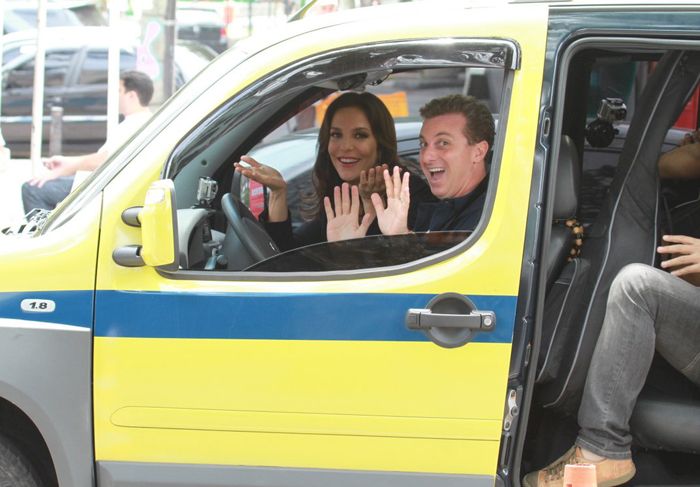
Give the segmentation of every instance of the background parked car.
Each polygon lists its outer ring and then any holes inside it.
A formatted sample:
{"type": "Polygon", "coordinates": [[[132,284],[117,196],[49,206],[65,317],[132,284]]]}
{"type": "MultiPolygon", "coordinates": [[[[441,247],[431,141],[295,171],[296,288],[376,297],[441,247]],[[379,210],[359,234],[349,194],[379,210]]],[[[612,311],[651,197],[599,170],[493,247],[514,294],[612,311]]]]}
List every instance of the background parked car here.
{"type": "Polygon", "coordinates": [[[176,11],[177,29],[177,34],[179,39],[196,41],[210,47],[219,54],[228,48],[226,25],[215,10],[206,8],[181,7],[176,11]]]}
{"type": "MultiPolygon", "coordinates": [[[[63,129],[63,154],[82,154],[97,150],[104,142],[106,134],[107,74],[109,31],[107,27],[81,27],[68,29],[47,29],[47,40],[44,103],[44,153],[48,154],[48,138],[51,106],[60,106],[64,108],[63,129]]],[[[2,67],[2,132],[7,145],[18,158],[29,154],[34,67],[34,35],[27,34],[22,41],[17,36],[7,48],[17,50],[12,60],[2,67]]],[[[206,46],[181,43],[175,49],[175,68],[176,88],[180,87],[217,55],[206,46]]],[[[127,39],[122,43],[120,69],[137,69],[137,39],[127,39]]]]}
{"type": "MultiPolygon", "coordinates": [[[[99,26],[106,25],[106,21],[94,1],[52,1],[47,3],[47,16],[46,25],[50,27],[71,26],[99,26]]],[[[29,0],[4,0],[5,17],[3,29],[4,33],[10,33],[36,27],[37,2],[29,0]]]]}
{"type": "Polygon", "coordinates": [[[4,17],[3,32],[5,34],[16,32],[33,28],[37,25],[30,25],[20,16],[12,10],[7,9],[4,13],[4,17]]]}

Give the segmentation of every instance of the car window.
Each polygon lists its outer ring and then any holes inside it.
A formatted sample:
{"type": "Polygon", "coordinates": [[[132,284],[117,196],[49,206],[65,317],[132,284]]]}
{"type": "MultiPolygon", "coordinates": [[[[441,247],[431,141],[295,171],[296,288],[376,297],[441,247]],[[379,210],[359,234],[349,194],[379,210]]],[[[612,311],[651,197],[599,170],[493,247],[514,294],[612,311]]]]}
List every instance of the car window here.
{"type": "MultiPolygon", "coordinates": [[[[67,9],[61,9],[49,8],[47,9],[46,26],[49,27],[76,26],[83,25],[75,13],[67,9]]],[[[29,25],[36,25],[36,8],[27,8],[25,9],[16,9],[15,13],[25,21],[29,25]]]]}
{"type": "MultiPolygon", "coordinates": [[[[478,237],[488,219],[483,217],[473,233],[465,233],[432,246],[425,243],[402,250],[393,261],[380,261],[365,256],[370,240],[347,245],[348,259],[327,259],[338,246],[321,244],[283,254],[261,263],[262,256],[270,256],[269,248],[276,250],[272,238],[250,227],[264,205],[265,188],[246,183],[245,179],[234,175],[233,163],[246,154],[252,154],[263,163],[279,170],[287,182],[288,202],[294,224],[300,225],[313,214],[307,208],[317,202],[311,183],[311,172],[315,159],[319,126],[331,101],[346,90],[369,91],[380,97],[394,118],[400,154],[418,176],[421,172],[415,165],[419,148],[418,137],[422,124],[418,109],[434,97],[467,92],[485,102],[503,127],[504,115],[499,113],[512,76],[507,76],[516,65],[513,61],[518,52],[509,41],[488,41],[498,45],[485,48],[483,44],[427,42],[423,45],[406,44],[405,52],[395,44],[359,48],[337,54],[331,53],[287,67],[238,94],[205,120],[176,148],[167,164],[164,175],[174,180],[178,211],[188,215],[189,220],[178,226],[189,233],[178,238],[189,248],[183,249],[185,266],[189,270],[212,269],[213,254],[219,252],[227,258],[216,261],[230,271],[283,272],[328,272],[379,268],[426,260],[429,256],[478,237]],[[261,238],[245,243],[245,238],[232,230],[230,197],[221,198],[226,193],[241,197],[242,203],[233,204],[250,212],[249,231],[261,238]],[[192,223],[191,212],[203,206],[211,209],[199,223],[192,223]],[[259,256],[249,249],[250,245],[260,245],[263,251],[259,256]],[[212,184],[219,187],[218,195],[212,197],[212,184]],[[480,50],[478,54],[464,54],[471,49],[480,50]],[[424,59],[431,59],[428,68],[424,59]]],[[[484,214],[490,214],[490,203],[495,195],[494,188],[488,188],[484,214]]],[[[371,240],[390,246],[399,244],[395,237],[371,240]]],[[[497,182],[497,164],[493,164],[489,181],[497,182]]]]}
{"type": "Polygon", "coordinates": [[[47,9],[47,27],[74,26],[78,26],[82,25],[82,24],[76,14],[69,10],[65,9],[47,9]]]}
{"type": "MultiPolygon", "coordinates": [[[[419,148],[418,137],[422,123],[418,115],[420,107],[430,100],[443,95],[467,93],[474,95],[496,110],[495,118],[499,120],[499,131],[503,129],[504,115],[498,112],[512,80],[512,71],[517,65],[518,48],[509,41],[490,41],[482,43],[454,40],[421,43],[388,43],[329,53],[288,66],[239,93],[204,120],[174,151],[167,163],[164,176],[174,180],[178,211],[190,216],[178,226],[188,235],[180,234],[179,241],[189,248],[183,249],[185,268],[192,270],[212,269],[213,253],[221,252],[226,258],[216,262],[230,271],[283,272],[332,272],[340,270],[336,265],[323,267],[324,257],[313,258],[315,252],[328,253],[328,244],[313,246],[299,258],[274,257],[269,266],[281,266],[276,270],[261,265],[260,260],[274,254],[275,244],[270,236],[251,227],[265,200],[265,190],[260,185],[248,187],[244,179],[234,175],[233,164],[246,154],[255,153],[262,163],[277,168],[288,183],[288,204],[292,211],[307,219],[319,214],[302,207],[315,206],[318,200],[311,188],[311,171],[315,158],[318,128],[330,103],[344,91],[370,91],[379,96],[394,118],[400,150],[414,161],[419,148]],[[230,209],[232,202],[246,217],[251,241],[235,230],[230,209]],[[211,209],[199,223],[191,222],[192,211],[203,206],[211,209]],[[225,193],[248,200],[241,203],[228,197],[225,193]],[[211,184],[218,186],[219,193],[212,197],[211,184]]],[[[482,233],[491,210],[499,164],[492,164],[491,176],[479,192],[486,200],[480,222],[472,232],[434,252],[453,255],[442,251],[466,239],[468,244],[482,233]]],[[[356,256],[341,264],[345,270],[373,269],[430,260],[415,247],[396,262],[383,262],[356,256]]],[[[494,161],[499,159],[499,137],[497,132],[494,161]]],[[[422,198],[430,196],[428,185],[422,198]]],[[[361,248],[364,244],[360,243],[347,249],[361,248]]]]}
{"type": "MultiPolygon", "coordinates": [[[[47,51],[45,62],[45,87],[59,87],[64,85],[65,77],[70,67],[75,51],[71,50],[47,51]]],[[[8,88],[14,89],[29,88],[33,88],[33,81],[35,64],[35,60],[31,59],[13,69],[8,76],[8,88]]]]}
{"type": "Polygon", "coordinates": [[[107,25],[106,21],[95,5],[83,5],[71,9],[71,11],[78,19],[82,25],[91,26],[96,26],[107,25]]]}
{"type": "MultiPolygon", "coordinates": [[[[80,72],[78,81],[78,85],[107,84],[108,59],[108,51],[105,49],[91,49],[86,54],[80,72]]],[[[134,53],[122,50],[120,53],[120,71],[125,70],[131,70],[136,68],[136,57],[134,53]]]]}
{"type": "MultiPolygon", "coordinates": [[[[267,266],[255,267],[260,259],[247,257],[227,220],[221,198],[224,192],[243,197],[251,210],[259,209],[265,193],[262,187],[247,187],[245,180],[234,177],[233,164],[243,155],[252,153],[263,163],[278,169],[288,183],[288,203],[297,225],[310,214],[301,210],[311,195],[311,171],[315,158],[319,123],[332,99],[347,90],[368,90],[380,97],[394,118],[400,150],[406,165],[414,164],[414,173],[421,174],[415,166],[420,128],[419,108],[431,99],[448,94],[469,93],[484,101],[494,111],[502,126],[505,115],[498,112],[508,91],[506,87],[513,78],[505,74],[517,64],[512,61],[517,50],[509,51],[510,41],[484,49],[483,44],[473,46],[480,53],[467,56],[459,52],[473,48],[455,41],[455,45],[428,42],[424,45],[409,45],[401,56],[395,44],[369,47],[336,55],[332,53],[287,68],[240,93],[205,120],[176,148],[167,164],[164,175],[174,180],[179,211],[202,206],[201,179],[214,181],[219,187],[218,195],[205,203],[213,210],[201,225],[186,225],[193,234],[180,236],[180,241],[196,248],[187,248],[187,269],[203,269],[212,254],[210,242],[199,248],[212,235],[222,243],[221,251],[227,258],[226,269],[234,271],[276,272],[267,266]],[[386,69],[388,55],[394,69],[386,69]],[[427,69],[423,59],[431,59],[427,69]]],[[[296,265],[281,264],[277,272],[318,271],[324,258],[315,259],[311,254],[328,251],[328,245],[319,245],[309,249],[301,260],[292,258],[296,265]]],[[[355,257],[344,264],[345,269],[371,269],[397,264],[355,257]]],[[[425,255],[411,251],[404,254],[400,264],[422,259],[425,255]]],[[[488,201],[496,195],[491,187],[486,194],[485,215],[490,212],[488,201]]],[[[436,253],[457,244],[468,236],[462,234],[458,243],[453,239],[436,253]]],[[[472,235],[479,236],[487,219],[482,220],[472,235]]],[[[277,257],[269,265],[275,267],[274,262],[286,262],[286,258],[277,257]]],[[[332,272],[339,268],[329,266],[321,270],[332,272]]],[[[494,145],[498,153],[498,134],[494,145]]]]}
{"type": "MultiPolygon", "coordinates": [[[[603,56],[595,61],[586,61],[590,66],[588,89],[589,95],[584,115],[586,127],[583,148],[581,190],[579,208],[579,220],[585,225],[593,223],[598,215],[615,175],[630,124],[642,89],[638,84],[640,79],[645,80],[652,73],[656,63],[645,60],[631,60],[612,64],[603,56]],[[619,100],[625,111],[625,115],[613,118],[609,122],[604,121],[604,113],[610,113],[612,100],[619,100]],[[611,132],[602,130],[607,127],[611,132]]],[[[685,131],[679,128],[669,128],[660,152],[665,153],[675,148],[678,141],[683,138],[685,131]]]]}
{"type": "MultiPolygon", "coordinates": [[[[389,109],[393,116],[397,135],[399,157],[405,167],[425,179],[419,164],[419,134],[422,124],[419,114],[419,108],[433,98],[465,91],[483,101],[494,109],[496,119],[504,73],[494,70],[488,72],[476,67],[478,74],[474,74],[473,70],[462,68],[444,68],[400,73],[390,76],[377,86],[368,86],[365,90],[378,96],[389,109]],[[485,81],[487,77],[491,81],[490,85],[485,81]]],[[[288,202],[293,226],[298,227],[304,223],[302,207],[308,195],[312,194],[311,173],[315,159],[318,131],[325,108],[339,95],[335,93],[300,112],[247,153],[257,161],[276,168],[282,173],[288,184],[288,202]]]]}
{"type": "Polygon", "coordinates": [[[222,24],[222,21],[219,16],[215,11],[206,9],[177,9],[176,15],[178,23],[191,24],[222,24]]]}
{"type": "Polygon", "coordinates": [[[4,34],[6,34],[34,28],[37,26],[35,21],[33,25],[29,23],[16,12],[10,9],[4,10],[4,23],[3,28],[4,34]]]}
{"type": "Polygon", "coordinates": [[[45,76],[45,87],[55,87],[62,86],[76,51],[69,50],[64,51],[57,51],[46,53],[45,76]]]}
{"type": "Polygon", "coordinates": [[[15,10],[10,10],[14,15],[20,18],[28,25],[36,25],[36,9],[13,9],[15,10]]]}
{"type": "Polygon", "coordinates": [[[455,231],[451,232],[426,232],[394,236],[374,235],[359,239],[321,243],[288,251],[255,264],[246,270],[253,272],[314,272],[343,271],[394,266],[425,258],[447,250],[464,241],[472,233],[467,231],[455,231]]]}

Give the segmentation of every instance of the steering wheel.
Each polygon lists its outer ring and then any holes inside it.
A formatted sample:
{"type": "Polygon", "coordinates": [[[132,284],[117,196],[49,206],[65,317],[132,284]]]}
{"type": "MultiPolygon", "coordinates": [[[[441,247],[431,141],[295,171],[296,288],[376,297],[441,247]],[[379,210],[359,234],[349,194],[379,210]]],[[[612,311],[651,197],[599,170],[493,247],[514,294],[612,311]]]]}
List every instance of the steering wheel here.
{"type": "Polygon", "coordinates": [[[244,203],[237,197],[227,193],[222,197],[221,204],[229,225],[240,241],[253,259],[258,262],[275,255],[280,254],[279,250],[263,226],[255,217],[244,203]]]}

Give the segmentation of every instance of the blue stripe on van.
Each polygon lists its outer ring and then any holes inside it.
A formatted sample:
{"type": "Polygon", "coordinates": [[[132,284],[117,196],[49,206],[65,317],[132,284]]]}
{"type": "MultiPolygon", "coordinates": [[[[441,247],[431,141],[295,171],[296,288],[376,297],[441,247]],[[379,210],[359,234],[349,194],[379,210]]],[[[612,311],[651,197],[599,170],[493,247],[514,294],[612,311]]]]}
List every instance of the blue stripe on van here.
{"type": "Polygon", "coordinates": [[[39,291],[37,292],[10,292],[0,293],[0,318],[36,321],[46,323],[70,325],[91,328],[92,318],[93,291],[39,291]],[[55,311],[47,313],[21,311],[21,302],[26,299],[35,300],[33,299],[52,300],[55,304],[55,311]]]}
{"type": "MultiPolygon", "coordinates": [[[[404,315],[409,308],[424,308],[434,295],[401,294],[247,294],[140,292],[100,291],[97,295],[97,319],[95,335],[106,337],[298,340],[399,341],[426,341],[427,337],[421,332],[408,330],[404,323],[404,315]]],[[[498,324],[494,332],[477,334],[475,342],[511,343],[517,298],[513,296],[469,296],[478,309],[495,311],[498,324]]]]}

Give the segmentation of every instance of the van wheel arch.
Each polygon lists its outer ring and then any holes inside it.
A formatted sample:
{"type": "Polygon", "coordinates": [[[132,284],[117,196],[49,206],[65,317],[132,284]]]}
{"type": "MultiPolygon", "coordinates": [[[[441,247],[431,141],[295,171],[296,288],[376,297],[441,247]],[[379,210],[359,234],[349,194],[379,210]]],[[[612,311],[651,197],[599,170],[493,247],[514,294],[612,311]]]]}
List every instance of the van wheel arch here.
{"type": "MultiPolygon", "coordinates": [[[[12,462],[13,457],[17,459],[19,472],[25,469],[30,473],[30,477],[33,481],[28,483],[23,481],[15,485],[22,486],[59,487],[53,461],[46,443],[36,425],[25,413],[12,403],[0,397],[0,471],[8,461],[12,462]]],[[[2,479],[2,473],[0,473],[0,482],[2,479]]]]}
{"type": "Polygon", "coordinates": [[[38,475],[30,462],[20,450],[13,440],[4,435],[0,434],[0,484],[15,487],[43,487],[38,475]]]}

